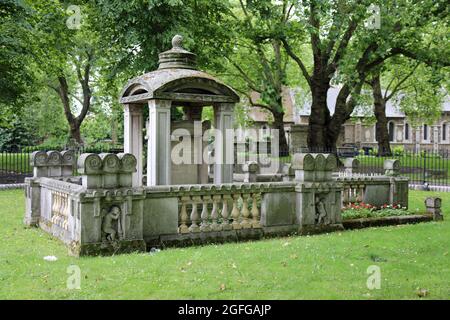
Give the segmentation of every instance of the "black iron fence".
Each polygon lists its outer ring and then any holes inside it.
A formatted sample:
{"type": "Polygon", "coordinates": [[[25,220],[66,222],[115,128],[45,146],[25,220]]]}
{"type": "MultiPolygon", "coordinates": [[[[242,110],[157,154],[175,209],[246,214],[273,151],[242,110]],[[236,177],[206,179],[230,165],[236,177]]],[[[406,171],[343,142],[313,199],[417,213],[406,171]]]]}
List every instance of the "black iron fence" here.
{"type": "Polygon", "coordinates": [[[365,173],[384,173],[383,164],[385,159],[396,159],[400,160],[400,171],[401,175],[408,177],[411,185],[412,184],[446,186],[450,185],[449,175],[450,171],[450,153],[447,151],[438,151],[440,152],[431,151],[411,152],[404,151],[395,153],[391,156],[380,156],[362,153],[355,157],[360,161],[360,165],[356,172],[365,173]]]}
{"type": "MultiPolygon", "coordinates": [[[[37,146],[26,146],[24,147],[17,147],[7,150],[0,150],[0,184],[4,184],[23,183],[25,178],[32,176],[32,168],[30,164],[31,156],[34,151],[42,150],[43,151],[49,151],[50,149],[35,147],[37,146]]],[[[81,147],[76,150],[76,158],[83,153],[100,153],[104,152],[117,153],[123,152],[123,149],[119,147],[106,145],[101,147],[81,147]]]]}
{"type": "MultiPolygon", "coordinates": [[[[347,157],[352,157],[357,158],[360,162],[360,166],[355,172],[370,174],[371,173],[384,173],[383,164],[385,159],[396,159],[400,160],[400,173],[410,179],[410,184],[450,186],[450,151],[444,151],[435,152],[431,151],[411,152],[406,151],[396,152],[391,156],[380,156],[352,148],[338,148],[334,150],[311,149],[287,150],[279,150],[278,160],[283,163],[287,163],[291,162],[291,154],[299,152],[330,153],[336,153],[340,159],[347,157]]],[[[26,177],[32,176],[32,168],[30,164],[31,156],[32,152],[38,150],[49,151],[35,147],[18,147],[11,150],[0,150],[0,184],[22,183],[26,177]]],[[[104,152],[119,153],[124,151],[121,147],[107,145],[100,147],[82,147],[77,150],[76,154],[77,158],[81,153],[100,153],[104,152]]],[[[339,170],[343,170],[342,162],[340,162],[339,170]]]]}

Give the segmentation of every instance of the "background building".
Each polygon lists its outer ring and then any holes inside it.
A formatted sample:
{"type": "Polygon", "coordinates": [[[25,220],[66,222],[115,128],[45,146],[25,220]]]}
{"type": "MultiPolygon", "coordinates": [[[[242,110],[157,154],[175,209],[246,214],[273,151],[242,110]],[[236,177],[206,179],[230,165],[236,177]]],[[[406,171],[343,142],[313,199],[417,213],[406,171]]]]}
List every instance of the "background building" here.
{"type": "MultiPolygon", "coordinates": [[[[415,151],[425,150],[450,151],[450,100],[448,99],[443,103],[441,117],[433,124],[423,124],[414,127],[408,120],[407,116],[401,111],[392,98],[386,104],[386,112],[391,148],[402,147],[406,150],[415,151]]],[[[300,95],[297,89],[285,88],[283,96],[283,104],[285,111],[285,125],[286,135],[291,148],[295,149],[306,146],[306,139],[311,105],[309,101],[297,101],[300,95]]],[[[360,106],[355,108],[351,119],[345,123],[338,139],[338,147],[353,146],[359,148],[377,148],[375,121],[369,124],[367,117],[373,117],[373,108],[360,106]]],[[[269,128],[273,117],[269,112],[256,107],[250,107],[248,115],[253,122],[255,128],[262,129],[269,128]]],[[[334,112],[336,99],[340,89],[336,87],[332,87],[328,90],[327,103],[331,116],[334,112]]],[[[257,93],[252,98],[257,99],[257,93]]]]}

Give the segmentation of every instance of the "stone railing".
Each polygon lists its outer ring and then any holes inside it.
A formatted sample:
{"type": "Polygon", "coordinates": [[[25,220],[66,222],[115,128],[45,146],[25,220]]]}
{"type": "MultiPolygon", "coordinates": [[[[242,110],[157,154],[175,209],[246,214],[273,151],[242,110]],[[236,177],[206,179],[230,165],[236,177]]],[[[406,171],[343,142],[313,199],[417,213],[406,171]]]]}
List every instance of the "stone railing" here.
{"type": "Polygon", "coordinates": [[[343,184],[343,189],[342,196],[343,206],[352,203],[362,202],[376,206],[391,205],[400,205],[403,207],[408,207],[408,179],[399,175],[399,160],[390,159],[385,161],[384,166],[385,174],[369,174],[353,173],[351,170],[357,168],[356,159],[346,159],[346,171],[338,173],[334,175],[335,180],[343,184]]]}
{"type": "Polygon", "coordinates": [[[165,214],[170,214],[170,208],[176,207],[177,233],[182,234],[227,231],[233,231],[245,229],[262,229],[261,216],[261,209],[265,210],[264,201],[267,201],[265,195],[279,193],[294,192],[295,183],[280,183],[240,183],[216,185],[190,185],[146,187],[147,198],[153,203],[160,202],[154,208],[161,208],[162,202],[158,199],[164,199],[165,214]],[[171,198],[175,202],[174,206],[169,205],[171,198]]]}
{"type": "MultiPolygon", "coordinates": [[[[80,231],[80,219],[75,213],[75,204],[83,190],[82,186],[42,176],[39,180],[39,188],[40,200],[39,205],[36,209],[40,212],[38,219],[34,222],[38,223],[40,227],[56,237],[60,238],[64,242],[68,244],[79,237],[75,235],[80,231]]],[[[26,187],[26,195],[29,191],[30,187],[26,187]]]]}

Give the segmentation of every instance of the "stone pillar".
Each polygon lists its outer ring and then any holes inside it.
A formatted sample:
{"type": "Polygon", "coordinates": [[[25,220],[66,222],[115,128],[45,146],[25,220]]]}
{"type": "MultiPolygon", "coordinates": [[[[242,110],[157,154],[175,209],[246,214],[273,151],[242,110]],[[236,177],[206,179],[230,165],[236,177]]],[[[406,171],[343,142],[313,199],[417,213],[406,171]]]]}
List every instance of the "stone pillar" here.
{"type": "Polygon", "coordinates": [[[442,202],[441,198],[440,198],[429,197],[425,199],[426,212],[433,214],[433,220],[437,221],[441,221],[443,220],[443,216],[441,210],[441,202],[442,202]]]}
{"type": "Polygon", "coordinates": [[[143,107],[139,105],[126,104],[124,108],[124,152],[132,154],[136,157],[137,161],[137,171],[133,175],[132,181],[133,187],[137,187],[142,185],[143,171],[143,132],[142,134],[143,126],[143,107]]]}
{"type": "Polygon", "coordinates": [[[149,110],[148,141],[147,164],[147,186],[162,185],[167,185],[171,184],[171,150],[170,127],[170,114],[171,100],[155,100],[157,99],[148,101],[149,110]]]}
{"type": "Polygon", "coordinates": [[[234,143],[234,134],[232,130],[226,130],[229,129],[233,129],[234,118],[233,113],[233,108],[234,104],[228,103],[221,103],[214,106],[215,122],[215,128],[221,132],[221,135],[215,137],[215,151],[214,182],[215,184],[228,183],[232,183],[233,179],[234,143]]]}
{"type": "Polygon", "coordinates": [[[437,125],[433,125],[432,127],[431,125],[432,133],[432,137],[433,148],[433,152],[437,153],[439,149],[439,126],[437,125]]]}
{"type": "Polygon", "coordinates": [[[250,161],[248,162],[242,166],[242,170],[244,174],[244,182],[249,183],[257,182],[257,176],[259,172],[259,165],[256,163],[258,162],[250,161]]]}

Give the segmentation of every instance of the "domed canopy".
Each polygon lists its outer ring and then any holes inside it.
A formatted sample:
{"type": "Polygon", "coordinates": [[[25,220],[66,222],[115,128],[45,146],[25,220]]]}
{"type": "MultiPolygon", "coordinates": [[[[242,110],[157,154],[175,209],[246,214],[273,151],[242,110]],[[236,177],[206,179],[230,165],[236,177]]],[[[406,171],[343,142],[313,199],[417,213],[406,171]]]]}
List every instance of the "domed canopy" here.
{"type": "Polygon", "coordinates": [[[196,69],[196,55],[182,48],[182,37],[178,35],[173,38],[172,42],[173,48],[163,53],[159,54],[159,66],[158,70],[144,74],[129,81],[121,93],[120,103],[144,103],[149,100],[154,99],[161,99],[184,103],[194,103],[197,105],[207,105],[213,103],[235,103],[239,101],[239,98],[235,91],[211,75],[196,69]]]}

